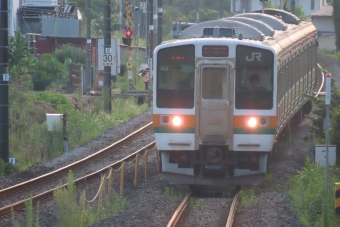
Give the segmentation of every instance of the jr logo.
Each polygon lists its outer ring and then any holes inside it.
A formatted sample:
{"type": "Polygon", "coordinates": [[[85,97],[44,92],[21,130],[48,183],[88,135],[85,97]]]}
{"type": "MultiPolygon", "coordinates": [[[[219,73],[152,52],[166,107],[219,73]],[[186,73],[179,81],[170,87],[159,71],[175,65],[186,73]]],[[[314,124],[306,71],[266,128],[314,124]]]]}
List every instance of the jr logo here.
{"type": "Polygon", "coordinates": [[[250,59],[247,55],[246,57],[246,61],[254,61],[254,59],[255,57],[258,61],[262,61],[261,60],[262,55],[261,52],[252,52],[251,58],[250,59]]]}

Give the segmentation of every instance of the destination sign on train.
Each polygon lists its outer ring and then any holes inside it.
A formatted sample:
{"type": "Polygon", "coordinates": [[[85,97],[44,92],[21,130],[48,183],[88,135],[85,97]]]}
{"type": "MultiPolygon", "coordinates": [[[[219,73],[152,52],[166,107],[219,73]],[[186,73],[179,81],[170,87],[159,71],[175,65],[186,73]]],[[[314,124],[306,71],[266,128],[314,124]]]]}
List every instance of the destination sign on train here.
{"type": "Polygon", "coordinates": [[[208,45],[204,45],[202,48],[202,56],[205,57],[228,57],[229,51],[229,50],[228,46],[222,46],[208,45]]]}

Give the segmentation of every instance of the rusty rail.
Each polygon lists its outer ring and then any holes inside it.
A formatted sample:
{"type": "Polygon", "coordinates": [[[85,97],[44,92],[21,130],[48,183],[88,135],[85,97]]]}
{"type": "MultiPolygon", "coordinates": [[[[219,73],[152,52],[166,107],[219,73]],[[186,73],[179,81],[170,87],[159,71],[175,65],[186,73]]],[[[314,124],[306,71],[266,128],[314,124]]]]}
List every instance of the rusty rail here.
{"type": "Polygon", "coordinates": [[[185,214],[189,206],[189,201],[191,197],[192,193],[193,192],[189,192],[184,198],[174,213],[172,217],[169,222],[168,221],[167,227],[174,227],[179,226],[179,225],[185,214]]]}
{"type": "MultiPolygon", "coordinates": [[[[78,186],[85,183],[93,180],[97,178],[101,175],[106,173],[109,168],[118,169],[119,169],[122,164],[123,163],[132,161],[138,155],[144,155],[145,152],[149,150],[155,146],[155,142],[153,142],[148,145],[144,147],[130,155],[116,162],[97,171],[88,175],[82,177],[74,181],[75,185],[78,186]]],[[[2,218],[6,217],[10,215],[13,208],[13,211],[19,211],[24,209],[25,207],[25,202],[31,199],[30,197],[29,199],[23,200],[12,205],[1,208],[0,209],[0,218],[2,218]]],[[[54,196],[53,195],[54,190],[65,187],[68,185],[66,184],[63,185],[58,187],[47,191],[36,196],[32,197],[33,204],[36,204],[38,201],[41,202],[50,198],[54,196]]]]}
{"type": "Polygon", "coordinates": [[[234,198],[231,206],[229,212],[227,220],[225,227],[232,227],[235,214],[237,204],[238,200],[239,192],[237,192],[234,196],[234,198]]]}

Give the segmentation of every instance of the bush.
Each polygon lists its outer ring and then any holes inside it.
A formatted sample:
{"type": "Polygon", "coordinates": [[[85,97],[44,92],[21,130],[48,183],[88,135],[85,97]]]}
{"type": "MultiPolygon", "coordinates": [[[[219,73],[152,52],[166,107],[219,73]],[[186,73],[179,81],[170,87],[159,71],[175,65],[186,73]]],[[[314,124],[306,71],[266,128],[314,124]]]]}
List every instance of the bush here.
{"type": "Polygon", "coordinates": [[[60,63],[64,64],[67,59],[71,59],[71,62],[75,64],[81,64],[85,65],[86,63],[86,54],[82,49],[74,47],[68,45],[64,45],[59,49],[54,52],[55,59],[56,58],[60,63]]]}
{"type": "MultiPolygon", "coordinates": [[[[325,189],[325,168],[319,165],[314,164],[310,159],[305,162],[305,168],[290,180],[290,189],[288,192],[292,199],[300,222],[305,226],[340,226],[339,220],[334,212],[334,194],[329,192],[326,196],[325,189]],[[326,220],[322,217],[327,217],[327,220],[326,220]]],[[[339,181],[339,169],[334,166],[330,166],[328,186],[330,192],[331,191],[334,183],[339,181]]]]}
{"type": "Polygon", "coordinates": [[[31,59],[30,64],[30,73],[32,77],[33,86],[34,90],[39,91],[43,91],[54,81],[63,80],[65,81],[67,77],[68,71],[65,65],[61,63],[51,54],[44,54],[41,56],[41,60],[39,60],[35,58],[31,59]]]}
{"type": "Polygon", "coordinates": [[[5,163],[1,158],[0,160],[0,177],[2,177],[9,174],[13,172],[17,172],[18,170],[17,166],[16,166],[11,163],[5,163]]]}

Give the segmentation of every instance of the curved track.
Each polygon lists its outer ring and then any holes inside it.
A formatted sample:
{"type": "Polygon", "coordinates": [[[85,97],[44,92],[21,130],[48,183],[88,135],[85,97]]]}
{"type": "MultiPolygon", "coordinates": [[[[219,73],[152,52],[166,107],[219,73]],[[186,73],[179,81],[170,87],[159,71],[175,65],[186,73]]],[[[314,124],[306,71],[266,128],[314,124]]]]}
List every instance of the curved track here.
{"type": "MultiPolygon", "coordinates": [[[[67,177],[69,170],[73,171],[87,165],[95,160],[101,160],[102,158],[107,156],[136,138],[152,128],[152,123],[150,123],[115,143],[83,159],[52,172],[33,179],[4,189],[0,191],[0,199],[1,203],[10,197],[10,203],[0,208],[0,219],[11,214],[11,207],[15,211],[22,210],[25,206],[25,201],[29,200],[29,196],[26,198],[21,198],[24,191],[27,192],[33,191],[41,185],[50,183],[50,181],[56,180],[67,177]],[[19,198],[20,201],[13,202],[13,198],[19,198]]],[[[81,184],[86,181],[90,181],[102,174],[107,172],[108,168],[118,169],[123,162],[128,162],[134,159],[138,153],[142,155],[148,150],[154,148],[156,142],[151,142],[151,143],[126,157],[90,174],[81,177],[74,181],[76,185],[81,184]]],[[[53,191],[60,187],[64,187],[65,185],[57,187],[58,183],[56,183],[52,188],[41,193],[35,194],[32,198],[34,203],[45,200],[53,196],[53,191]]]]}

